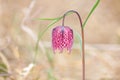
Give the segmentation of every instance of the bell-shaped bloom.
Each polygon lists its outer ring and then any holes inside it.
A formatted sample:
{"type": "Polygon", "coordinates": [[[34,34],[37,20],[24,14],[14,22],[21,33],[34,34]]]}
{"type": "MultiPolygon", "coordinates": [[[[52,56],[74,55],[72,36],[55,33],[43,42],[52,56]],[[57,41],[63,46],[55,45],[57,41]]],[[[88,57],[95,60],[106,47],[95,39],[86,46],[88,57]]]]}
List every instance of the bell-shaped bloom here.
{"type": "Polygon", "coordinates": [[[70,27],[66,26],[58,26],[54,28],[52,32],[52,44],[53,50],[55,53],[56,50],[60,50],[58,51],[63,52],[63,49],[68,49],[66,50],[70,52],[73,44],[73,31],[70,27]]]}

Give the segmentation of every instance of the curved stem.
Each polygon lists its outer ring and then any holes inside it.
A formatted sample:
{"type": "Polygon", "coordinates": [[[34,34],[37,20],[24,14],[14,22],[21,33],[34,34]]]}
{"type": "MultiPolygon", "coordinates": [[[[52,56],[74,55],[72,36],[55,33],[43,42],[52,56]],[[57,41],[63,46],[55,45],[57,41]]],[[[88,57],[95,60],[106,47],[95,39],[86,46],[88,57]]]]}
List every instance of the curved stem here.
{"type": "Polygon", "coordinates": [[[66,12],[63,16],[62,26],[64,26],[65,17],[68,13],[73,12],[71,13],[76,13],[79,19],[81,29],[82,43],[82,80],[85,80],[85,52],[84,48],[85,50],[84,45],[84,30],[82,22],[82,20],[79,13],[78,12],[73,10],[70,10],[66,12]]]}

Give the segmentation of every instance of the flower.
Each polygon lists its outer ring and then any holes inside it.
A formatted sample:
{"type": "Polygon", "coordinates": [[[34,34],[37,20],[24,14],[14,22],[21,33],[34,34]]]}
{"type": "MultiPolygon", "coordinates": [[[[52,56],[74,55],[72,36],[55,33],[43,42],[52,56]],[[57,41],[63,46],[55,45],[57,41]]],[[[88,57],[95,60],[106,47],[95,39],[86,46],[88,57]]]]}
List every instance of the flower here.
{"type": "Polygon", "coordinates": [[[55,53],[56,50],[60,50],[58,51],[63,52],[63,49],[68,49],[66,50],[70,52],[73,44],[73,31],[70,27],[66,26],[58,26],[56,27],[52,30],[52,44],[53,50],[55,53]]]}

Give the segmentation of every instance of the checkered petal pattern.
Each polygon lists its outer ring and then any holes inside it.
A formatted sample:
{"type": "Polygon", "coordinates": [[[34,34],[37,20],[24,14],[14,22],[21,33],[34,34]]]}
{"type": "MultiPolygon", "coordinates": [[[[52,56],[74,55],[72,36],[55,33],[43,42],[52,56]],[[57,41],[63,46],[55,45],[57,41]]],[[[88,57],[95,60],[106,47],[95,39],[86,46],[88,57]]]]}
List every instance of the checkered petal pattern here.
{"type": "Polygon", "coordinates": [[[61,52],[63,52],[63,49],[67,49],[70,53],[73,43],[73,31],[70,27],[66,26],[59,26],[55,27],[52,31],[52,43],[53,51],[56,52],[54,51],[59,50],[61,52]]]}

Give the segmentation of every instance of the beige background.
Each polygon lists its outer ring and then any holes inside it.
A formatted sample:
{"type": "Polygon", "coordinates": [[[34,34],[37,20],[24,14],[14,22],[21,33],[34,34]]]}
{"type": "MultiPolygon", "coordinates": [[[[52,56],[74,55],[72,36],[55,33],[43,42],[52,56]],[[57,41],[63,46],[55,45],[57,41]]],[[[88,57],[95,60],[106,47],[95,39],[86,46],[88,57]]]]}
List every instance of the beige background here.
{"type": "MultiPolygon", "coordinates": [[[[101,0],[99,5],[95,11],[90,18],[86,26],[85,31],[85,39],[87,43],[119,43],[120,41],[120,27],[119,29],[120,23],[120,12],[119,5],[120,1],[118,0],[101,0]]],[[[92,7],[95,2],[95,0],[75,0],[71,1],[67,0],[36,0],[35,4],[33,8],[30,13],[30,15],[25,22],[34,32],[38,33],[38,31],[42,31],[50,22],[46,21],[36,21],[32,19],[38,18],[42,18],[46,17],[50,18],[57,17],[63,15],[63,13],[69,10],[73,9],[79,12],[80,13],[83,20],[84,21],[88,13],[92,7]]],[[[9,35],[9,32],[11,35],[11,29],[16,27],[20,29],[20,25],[24,17],[25,16],[23,12],[27,9],[31,1],[29,0],[1,0],[0,5],[0,17],[1,21],[0,22],[0,27],[1,37],[2,39],[2,35],[9,35]]],[[[80,31],[79,24],[77,20],[76,19],[77,17],[73,15],[70,15],[66,20],[66,25],[72,26],[73,27],[77,30],[80,31]]],[[[49,29],[48,33],[51,33],[51,29],[49,29]]],[[[57,23],[56,25],[61,25],[61,23],[57,23]]]]}
{"type": "MultiPolygon", "coordinates": [[[[0,0],[0,59],[0,63],[4,62],[8,66],[8,70],[13,74],[7,78],[10,80],[48,80],[48,75],[47,70],[51,69],[50,68],[50,63],[48,60],[46,53],[49,53],[53,60],[52,63],[54,67],[54,70],[52,74],[58,79],[56,80],[80,80],[81,78],[81,69],[82,71],[81,64],[81,59],[79,47],[79,44],[75,43],[73,49],[70,56],[64,52],[63,54],[56,54],[54,56],[52,50],[51,45],[51,34],[52,28],[58,25],[61,25],[61,21],[60,21],[50,28],[48,30],[41,39],[40,42],[38,53],[39,53],[36,60],[37,64],[33,67],[33,70],[29,72],[29,74],[24,77],[21,77],[20,73],[31,64],[32,61],[35,54],[35,46],[38,34],[42,32],[51,21],[44,21],[34,20],[37,18],[51,18],[58,17],[62,15],[67,11],[72,9],[78,11],[80,14],[83,20],[84,21],[96,0],[0,0]],[[3,60],[6,59],[6,61],[3,60]]],[[[85,36],[86,46],[85,50],[86,56],[86,80],[120,80],[120,45],[119,47],[120,39],[120,0],[100,0],[100,3],[88,21],[88,22],[85,28],[85,36]]],[[[74,15],[70,15],[66,17],[66,19],[65,24],[69,26],[70,26],[80,33],[80,29],[78,21],[76,16],[74,15]]],[[[3,77],[0,77],[0,80],[4,80],[3,77]]],[[[75,41],[77,42],[76,38],[75,41]]]]}

